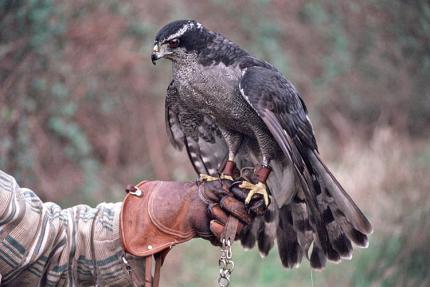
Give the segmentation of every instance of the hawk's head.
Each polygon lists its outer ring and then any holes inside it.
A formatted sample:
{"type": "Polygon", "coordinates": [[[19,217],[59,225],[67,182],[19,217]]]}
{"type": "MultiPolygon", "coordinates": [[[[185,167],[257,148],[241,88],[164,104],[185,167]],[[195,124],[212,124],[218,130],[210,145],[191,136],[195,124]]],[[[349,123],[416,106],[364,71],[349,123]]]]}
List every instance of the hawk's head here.
{"type": "Polygon", "coordinates": [[[205,28],[199,23],[193,20],[178,20],[165,25],[157,34],[155,38],[153,52],[152,50],[151,60],[155,66],[155,61],[161,58],[166,58],[175,61],[188,57],[190,54],[197,53],[205,48],[214,36],[205,28]]]}

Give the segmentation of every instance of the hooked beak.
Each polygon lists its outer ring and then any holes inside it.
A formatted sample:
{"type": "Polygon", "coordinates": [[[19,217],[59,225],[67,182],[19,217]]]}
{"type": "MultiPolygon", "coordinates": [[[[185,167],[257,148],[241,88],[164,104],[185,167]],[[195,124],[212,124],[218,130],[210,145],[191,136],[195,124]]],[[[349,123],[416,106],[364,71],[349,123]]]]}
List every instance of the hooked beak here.
{"type": "Polygon", "coordinates": [[[151,56],[151,60],[154,66],[155,64],[156,66],[156,61],[161,58],[160,51],[160,46],[157,42],[154,46],[151,56]]]}
{"type": "Polygon", "coordinates": [[[156,66],[156,61],[159,59],[157,55],[154,53],[152,53],[151,56],[151,60],[154,66],[155,64],[156,66]]]}

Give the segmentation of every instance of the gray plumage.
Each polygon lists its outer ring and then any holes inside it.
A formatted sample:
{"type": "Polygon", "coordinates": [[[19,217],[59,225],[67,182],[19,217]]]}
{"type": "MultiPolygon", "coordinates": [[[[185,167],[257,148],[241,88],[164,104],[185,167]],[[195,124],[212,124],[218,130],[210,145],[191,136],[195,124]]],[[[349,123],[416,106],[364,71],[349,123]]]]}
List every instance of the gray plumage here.
{"type": "Polygon", "coordinates": [[[244,167],[270,164],[272,171],[267,182],[274,201],[264,217],[259,218],[242,233],[241,239],[244,246],[251,248],[257,243],[261,253],[266,256],[276,240],[283,265],[290,268],[300,263],[303,256],[307,257],[314,268],[323,268],[327,259],[337,262],[341,258],[350,258],[352,254],[352,242],[359,246],[367,246],[367,236],[372,230],[370,223],[320,159],[311,123],[304,103],[295,87],[273,66],[252,56],[222,35],[210,31],[197,22],[189,20],[171,22],[158,32],[152,57],[153,62],[162,57],[172,61],[173,79],[167,90],[166,105],[166,121],[169,137],[175,147],[180,148],[184,146],[197,173],[216,175],[227,159],[233,157],[239,168],[244,167]]]}

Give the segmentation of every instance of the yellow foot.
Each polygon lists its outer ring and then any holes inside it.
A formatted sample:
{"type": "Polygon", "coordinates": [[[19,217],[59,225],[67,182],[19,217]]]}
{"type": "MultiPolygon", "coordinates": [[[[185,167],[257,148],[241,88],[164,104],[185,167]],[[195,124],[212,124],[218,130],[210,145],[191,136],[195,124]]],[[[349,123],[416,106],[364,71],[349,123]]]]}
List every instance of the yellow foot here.
{"type": "Polygon", "coordinates": [[[232,176],[221,174],[220,177],[217,177],[211,176],[207,174],[200,174],[199,177],[200,181],[213,181],[221,179],[234,180],[232,177],[232,176]]]}
{"type": "Polygon", "coordinates": [[[228,175],[221,174],[220,178],[223,179],[225,179],[233,181],[234,180],[232,176],[228,175]]]}
{"type": "Polygon", "coordinates": [[[200,178],[199,176],[200,181],[207,181],[207,182],[219,180],[219,177],[214,177],[207,174],[200,174],[200,178]]]}
{"type": "Polygon", "coordinates": [[[245,204],[249,204],[252,198],[255,194],[261,194],[263,197],[266,208],[269,204],[269,196],[266,187],[267,186],[263,183],[259,182],[255,185],[247,181],[243,181],[239,186],[241,188],[250,189],[250,190],[245,200],[245,204]]]}

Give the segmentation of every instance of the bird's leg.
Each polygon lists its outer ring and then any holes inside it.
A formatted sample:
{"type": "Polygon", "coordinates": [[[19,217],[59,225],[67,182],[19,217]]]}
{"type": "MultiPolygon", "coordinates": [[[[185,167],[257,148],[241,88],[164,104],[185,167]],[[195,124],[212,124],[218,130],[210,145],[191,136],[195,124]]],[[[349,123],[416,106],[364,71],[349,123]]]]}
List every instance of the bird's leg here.
{"type": "Polygon", "coordinates": [[[235,162],[233,161],[228,160],[225,165],[223,170],[220,176],[219,177],[215,177],[207,174],[200,174],[200,181],[213,181],[221,179],[226,179],[233,180],[233,177],[232,177],[235,166],[235,162]]]}
{"type": "Polygon", "coordinates": [[[250,189],[250,190],[245,200],[245,204],[249,204],[255,194],[261,194],[263,197],[265,205],[268,206],[270,202],[269,199],[269,194],[267,190],[266,181],[272,169],[268,166],[263,166],[256,170],[256,175],[258,179],[258,183],[256,184],[255,185],[247,181],[242,182],[242,183],[239,187],[243,188],[250,189]]]}
{"type": "Polygon", "coordinates": [[[236,167],[236,165],[234,161],[237,151],[242,141],[242,135],[236,132],[232,132],[228,130],[221,129],[221,132],[227,144],[229,152],[228,153],[228,159],[221,173],[221,177],[222,179],[226,179],[233,180],[233,174],[236,167]]]}
{"type": "MultiPolygon", "coordinates": [[[[200,180],[203,181],[212,181],[220,179],[224,179],[233,180],[233,173],[236,166],[234,161],[232,160],[230,160],[230,152],[229,154],[229,158],[226,163],[223,169],[219,178],[218,177],[214,177],[207,174],[200,174],[200,180]]],[[[234,154],[232,157],[233,157],[234,160],[234,154]]]]}
{"type": "MultiPolygon", "coordinates": [[[[236,165],[234,161],[235,160],[230,160],[230,155],[229,158],[226,163],[221,174],[221,178],[224,179],[234,180],[233,179],[233,173],[236,166],[236,165]]],[[[233,158],[234,159],[234,155],[233,158]]]]}
{"type": "Polygon", "coordinates": [[[228,160],[225,164],[224,168],[220,176],[218,177],[212,176],[208,174],[205,174],[201,173],[200,176],[200,180],[203,181],[212,181],[222,179],[226,179],[233,180],[233,171],[236,166],[237,165],[233,162],[235,161],[228,160]]]}
{"type": "Polygon", "coordinates": [[[224,139],[225,139],[228,149],[228,158],[219,177],[215,177],[210,175],[204,174],[200,174],[200,181],[212,181],[216,180],[223,179],[233,180],[233,175],[236,165],[234,161],[235,156],[240,145],[242,140],[242,135],[238,133],[223,129],[220,129],[224,139]]]}
{"type": "Polygon", "coordinates": [[[220,179],[217,177],[211,176],[208,174],[200,174],[199,176],[199,180],[202,181],[214,181],[220,179]]]}
{"type": "Polygon", "coordinates": [[[255,194],[262,194],[266,207],[270,204],[269,195],[266,184],[267,179],[270,175],[271,169],[269,165],[271,160],[276,156],[277,148],[276,150],[277,145],[272,136],[267,130],[258,126],[254,126],[254,134],[258,144],[262,157],[261,167],[255,170],[255,174],[257,178],[258,183],[254,185],[252,183],[246,182],[242,183],[242,186],[250,189],[249,193],[245,199],[245,204],[249,204],[255,194]]]}
{"type": "Polygon", "coordinates": [[[250,190],[246,198],[245,199],[245,204],[249,204],[255,194],[261,194],[263,197],[264,202],[266,206],[266,207],[270,204],[269,195],[266,184],[267,179],[271,172],[271,169],[269,165],[267,160],[263,157],[263,162],[262,166],[255,170],[255,175],[257,176],[258,182],[257,184],[253,184],[247,181],[242,182],[242,183],[239,187],[245,188],[250,190]]]}

